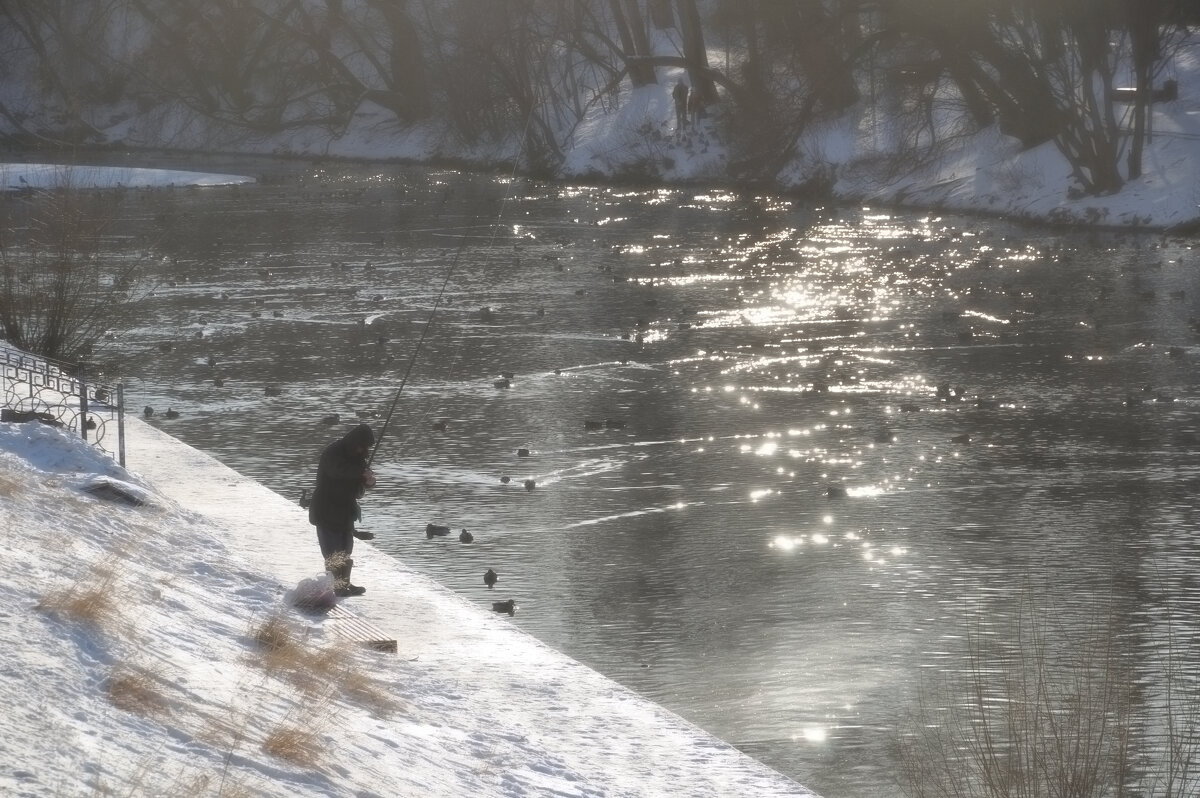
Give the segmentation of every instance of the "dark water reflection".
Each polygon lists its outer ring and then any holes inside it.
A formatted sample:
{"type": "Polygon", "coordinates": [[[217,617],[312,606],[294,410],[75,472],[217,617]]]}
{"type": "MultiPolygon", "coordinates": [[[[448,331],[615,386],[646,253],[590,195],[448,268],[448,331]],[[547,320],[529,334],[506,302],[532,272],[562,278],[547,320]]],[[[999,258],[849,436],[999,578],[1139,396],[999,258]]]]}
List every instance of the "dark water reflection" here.
{"type": "Polygon", "coordinates": [[[377,462],[382,485],[367,502],[365,523],[385,550],[486,606],[485,568],[500,572],[499,594],[520,604],[515,622],[543,640],[668,707],[827,796],[897,794],[894,747],[926,671],[961,668],[964,630],[999,628],[1030,595],[1064,623],[1084,622],[1099,599],[1114,595],[1126,647],[1143,664],[1153,662],[1167,605],[1184,633],[1198,609],[1195,492],[1200,474],[1196,337],[1190,325],[1200,294],[1191,244],[1150,235],[1072,234],[936,215],[804,207],[783,199],[713,191],[563,187],[437,170],[235,162],[201,168],[258,174],[265,182],[245,188],[126,195],[124,233],[169,255],[139,326],[111,341],[100,357],[129,378],[131,403],[182,412],[163,428],[289,497],[308,486],[318,448],[362,415],[385,414],[443,284],[446,291],[377,462]],[[424,538],[429,521],[471,529],[474,545],[424,538]],[[588,430],[583,422],[608,418],[625,427],[588,430]],[[505,371],[514,374],[507,390],[493,384],[505,371]]]}

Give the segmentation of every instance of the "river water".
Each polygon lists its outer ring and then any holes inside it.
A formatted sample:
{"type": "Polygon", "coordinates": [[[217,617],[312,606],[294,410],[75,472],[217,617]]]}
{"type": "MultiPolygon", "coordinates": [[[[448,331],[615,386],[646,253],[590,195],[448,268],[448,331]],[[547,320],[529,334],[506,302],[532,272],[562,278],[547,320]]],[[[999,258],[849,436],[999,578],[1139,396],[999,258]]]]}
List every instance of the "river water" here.
{"type": "Polygon", "coordinates": [[[129,406],[157,408],[152,422],[290,498],[309,486],[319,448],[364,417],[378,429],[411,362],[412,368],[376,462],[381,484],[363,503],[377,546],[481,605],[511,596],[520,607],[511,622],[829,797],[899,795],[897,742],[911,726],[931,674],[961,671],[971,634],[999,633],[1029,605],[1069,632],[1088,625],[1098,603],[1120,622],[1112,637],[1139,668],[1159,661],[1166,618],[1185,640],[1200,604],[1195,500],[1200,464],[1196,257],[1191,242],[1147,234],[1055,231],[978,218],[872,208],[813,207],[790,199],[721,189],[550,185],[502,176],[392,166],[225,160],[168,165],[257,175],[257,186],[124,193],[114,234],[135,247],[153,248],[153,290],[132,326],[106,342],[96,358],[126,380],[129,406]],[[454,536],[427,539],[429,522],[453,527],[454,536]],[[488,567],[501,575],[492,592],[481,581],[488,567]]]}

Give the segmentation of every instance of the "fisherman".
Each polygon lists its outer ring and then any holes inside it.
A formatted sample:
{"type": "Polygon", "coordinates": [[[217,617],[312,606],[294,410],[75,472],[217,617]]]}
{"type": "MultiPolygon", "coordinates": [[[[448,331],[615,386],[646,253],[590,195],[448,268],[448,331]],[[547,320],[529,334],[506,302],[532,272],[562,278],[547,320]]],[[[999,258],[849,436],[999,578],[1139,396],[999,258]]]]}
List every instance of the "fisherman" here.
{"type": "Polygon", "coordinates": [[[339,596],[355,596],[365,594],[365,588],[350,583],[353,561],[350,557],[355,539],[372,540],[375,534],[355,529],[355,522],[361,520],[361,510],[357,501],[367,490],[375,487],[376,478],[368,463],[375,437],[370,425],[360,424],[339,439],[326,446],[319,459],[315,486],[309,506],[309,520],[315,527],[326,570],[333,576],[335,594],[339,596]]]}

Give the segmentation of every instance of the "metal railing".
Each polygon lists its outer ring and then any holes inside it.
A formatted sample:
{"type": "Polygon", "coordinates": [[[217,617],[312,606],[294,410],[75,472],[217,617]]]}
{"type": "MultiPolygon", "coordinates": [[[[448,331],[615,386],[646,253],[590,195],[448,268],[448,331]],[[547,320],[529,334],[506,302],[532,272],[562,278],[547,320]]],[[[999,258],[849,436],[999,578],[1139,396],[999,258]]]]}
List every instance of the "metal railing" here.
{"type": "Polygon", "coordinates": [[[35,421],[69,429],[125,466],[124,393],[122,384],[111,385],[88,381],[85,366],[56,361],[27,353],[0,341],[0,421],[18,422],[35,421]]]}

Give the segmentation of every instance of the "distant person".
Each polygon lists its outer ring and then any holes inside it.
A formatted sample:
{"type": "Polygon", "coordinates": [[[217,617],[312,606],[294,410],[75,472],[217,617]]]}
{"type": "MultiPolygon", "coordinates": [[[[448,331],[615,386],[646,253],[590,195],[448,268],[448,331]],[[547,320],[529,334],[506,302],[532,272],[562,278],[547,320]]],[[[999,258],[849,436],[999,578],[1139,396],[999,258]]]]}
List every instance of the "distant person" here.
{"type": "Polygon", "coordinates": [[[687,126],[687,111],[689,92],[688,85],[681,80],[673,87],[672,95],[674,102],[676,114],[676,130],[677,132],[687,126]]]}
{"type": "Polygon", "coordinates": [[[698,126],[700,118],[704,116],[705,103],[700,93],[697,89],[693,88],[688,92],[687,103],[687,113],[693,126],[698,126]]]}
{"type": "Polygon", "coordinates": [[[319,459],[314,490],[309,503],[309,520],[316,528],[319,545],[327,570],[333,577],[335,594],[339,596],[355,596],[365,594],[365,588],[353,585],[349,580],[354,561],[350,558],[355,538],[369,540],[374,538],[374,533],[356,531],[355,522],[362,519],[358,499],[377,483],[368,462],[375,435],[367,424],[360,424],[339,439],[326,446],[319,459]]]}

